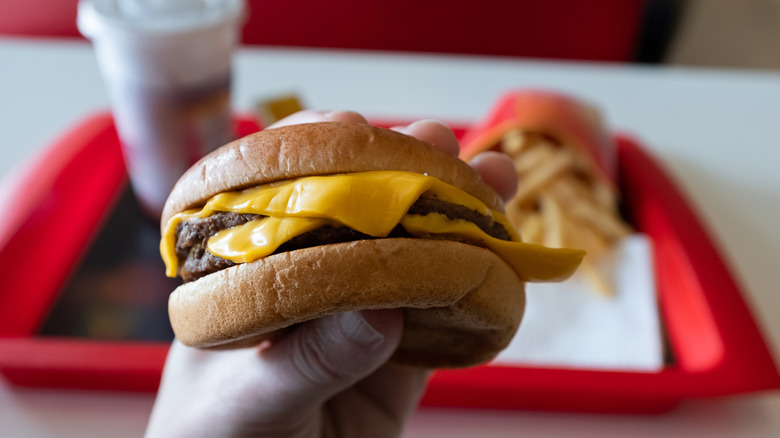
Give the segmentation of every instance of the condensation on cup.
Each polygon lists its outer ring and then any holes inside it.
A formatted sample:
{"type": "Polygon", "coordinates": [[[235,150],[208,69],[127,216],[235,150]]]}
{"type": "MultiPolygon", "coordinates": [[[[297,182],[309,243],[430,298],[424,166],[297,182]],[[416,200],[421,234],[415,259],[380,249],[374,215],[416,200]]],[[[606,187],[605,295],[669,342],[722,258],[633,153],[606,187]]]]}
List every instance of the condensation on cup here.
{"type": "Polygon", "coordinates": [[[230,96],[232,54],[237,43],[244,10],[243,0],[82,0],[79,4],[78,25],[81,32],[92,41],[100,68],[111,100],[112,110],[123,148],[123,153],[131,184],[141,206],[148,215],[158,219],[168,194],[181,174],[203,155],[233,139],[230,96]]]}

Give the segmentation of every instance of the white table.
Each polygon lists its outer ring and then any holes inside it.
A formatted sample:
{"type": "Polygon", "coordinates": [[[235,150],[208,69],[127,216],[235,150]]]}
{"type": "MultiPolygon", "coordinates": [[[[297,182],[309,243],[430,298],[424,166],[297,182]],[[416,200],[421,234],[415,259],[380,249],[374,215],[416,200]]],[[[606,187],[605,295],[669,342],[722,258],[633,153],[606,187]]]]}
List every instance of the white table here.
{"type": "MultiPolygon", "coordinates": [[[[235,107],[248,112],[257,98],[291,90],[300,94],[308,107],[323,109],[355,109],[371,117],[401,119],[432,117],[454,122],[467,122],[481,117],[501,92],[512,88],[539,86],[575,93],[600,105],[612,126],[636,134],[664,163],[688,193],[724,251],[776,357],[780,358],[780,231],[780,127],[780,78],[778,74],[495,59],[254,48],[240,50],[235,61],[235,107]]],[[[420,409],[413,417],[404,436],[493,437],[591,436],[606,437],[772,437],[780,435],[780,393],[688,402],[663,416],[618,416],[535,412],[420,409]]],[[[90,45],[84,42],[0,38],[0,178],[8,175],[66,129],[90,113],[108,108],[108,102],[90,45]]],[[[0,380],[0,436],[49,437],[140,436],[154,400],[151,395],[19,389],[0,380]]]]}

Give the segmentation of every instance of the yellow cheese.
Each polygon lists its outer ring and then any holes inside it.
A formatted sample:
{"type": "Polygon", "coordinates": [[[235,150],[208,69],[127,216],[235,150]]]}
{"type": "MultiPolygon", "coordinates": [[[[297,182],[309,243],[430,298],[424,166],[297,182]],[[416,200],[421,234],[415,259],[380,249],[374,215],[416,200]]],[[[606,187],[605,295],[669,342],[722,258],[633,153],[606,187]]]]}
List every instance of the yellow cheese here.
{"type": "Polygon", "coordinates": [[[360,173],[306,177],[291,181],[260,186],[242,191],[223,193],[212,198],[203,209],[207,216],[212,211],[223,211],[260,214],[265,216],[324,218],[340,223],[363,233],[379,237],[387,235],[395,227],[411,205],[438,180],[411,172],[364,172],[360,173]]]}
{"type": "Polygon", "coordinates": [[[584,256],[584,252],[580,250],[561,248],[550,248],[538,245],[514,241],[508,241],[495,238],[482,231],[476,224],[465,220],[452,220],[439,213],[432,213],[424,216],[418,215],[407,215],[402,219],[401,224],[408,232],[416,236],[424,237],[433,236],[451,236],[470,243],[490,249],[510,265],[521,278],[526,281],[559,281],[568,278],[579,265],[584,256]]]}
{"type": "Polygon", "coordinates": [[[292,238],[321,227],[329,222],[325,219],[290,217],[281,218],[273,217],[264,217],[238,226],[220,231],[208,239],[207,248],[213,254],[236,263],[247,263],[272,254],[279,246],[292,238]]]}
{"type": "Polygon", "coordinates": [[[280,245],[292,238],[328,223],[342,225],[375,237],[386,237],[400,222],[412,235],[443,234],[454,235],[492,250],[507,261],[525,281],[544,281],[565,278],[575,270],[584,255],[582,250],[554,249],[522,243],[502,214],[489,208],[475,197],[433,177],[416,173],[399,171],[375,171],[357,173],[310,177],[259,186],[241,191],[222,193],[210,199],[202,209],[188,211],[175,215],[166,226],[160,245],[161,254],[167,266],[166,275],[175,276],[178,270],[178,260],[175,253],[175,229],[180,222],[196,218],[205,218],[217,211],[257,214],[268,217],[248,222],[241,226],[219,232],[208,240],[208,250],[218,256],[239,263],[251,262],[272,253],[280,245]],[[422,194],[448,202],[462,205],[501,222],[512,235],[513,242],[496,240],[480,230],[476,225],[463,221],[453,221],[442,215],[406,216],[408,209],[422,194]]]}

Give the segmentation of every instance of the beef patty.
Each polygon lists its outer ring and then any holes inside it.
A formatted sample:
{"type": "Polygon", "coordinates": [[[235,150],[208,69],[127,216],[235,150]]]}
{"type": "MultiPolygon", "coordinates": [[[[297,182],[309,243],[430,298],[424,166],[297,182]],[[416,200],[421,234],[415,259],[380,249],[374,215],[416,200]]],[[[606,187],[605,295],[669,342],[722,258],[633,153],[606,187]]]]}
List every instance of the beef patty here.
{"type": "MultiPolygon", "coordinates": [[[[219,231],[241,225],[262,216],[255,214],[249,214],[225,212],[216,212],[208,217],[191,219],[179,224],[176,229],[176,251],[180,267],[179,274],[185,282],[193,281],[201,277],[236,264],[231,261],[215,256],[206,249],[207,239],[219,231]]],[[[490,217],[461,205],[454,204],[434,198],[420,197],[410,208],[407,213],[413,215],[426,215],[432,213],[444,214],[450,219],[469,220],[490,236],[504,240],[511,240],[508,231],[490,217]]],[[[347,227],[338,225],[321,227],[293,238],[279,247],[273,254],[314,246],[377,238],[347,227]]],[[[399,225],[386,237],[413,237],[399,225]]]]}

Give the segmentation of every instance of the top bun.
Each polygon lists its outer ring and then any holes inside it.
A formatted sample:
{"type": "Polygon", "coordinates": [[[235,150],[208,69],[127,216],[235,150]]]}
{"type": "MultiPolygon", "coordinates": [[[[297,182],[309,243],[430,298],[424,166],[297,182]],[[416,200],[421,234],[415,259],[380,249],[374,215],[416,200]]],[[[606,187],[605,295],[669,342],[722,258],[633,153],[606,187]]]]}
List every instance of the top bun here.
{"type": "Polygon", "coordinates": [[[200,160],[182,175],[170,194],[163,209],[161,227],[176,213],[203,205],[212,197],[223,192],[233,191],[268,183],[308,176],[382,170],[408,171],[427,174],[463,190],[479,199],[491,208],[503,211],[502,201],[498,194],[482,180],[478,173],[466,163],[428,143],[395,131],[364,124],[323,122],[287,126],[265,130],[234,141],[216,150],[200,160]]]}

